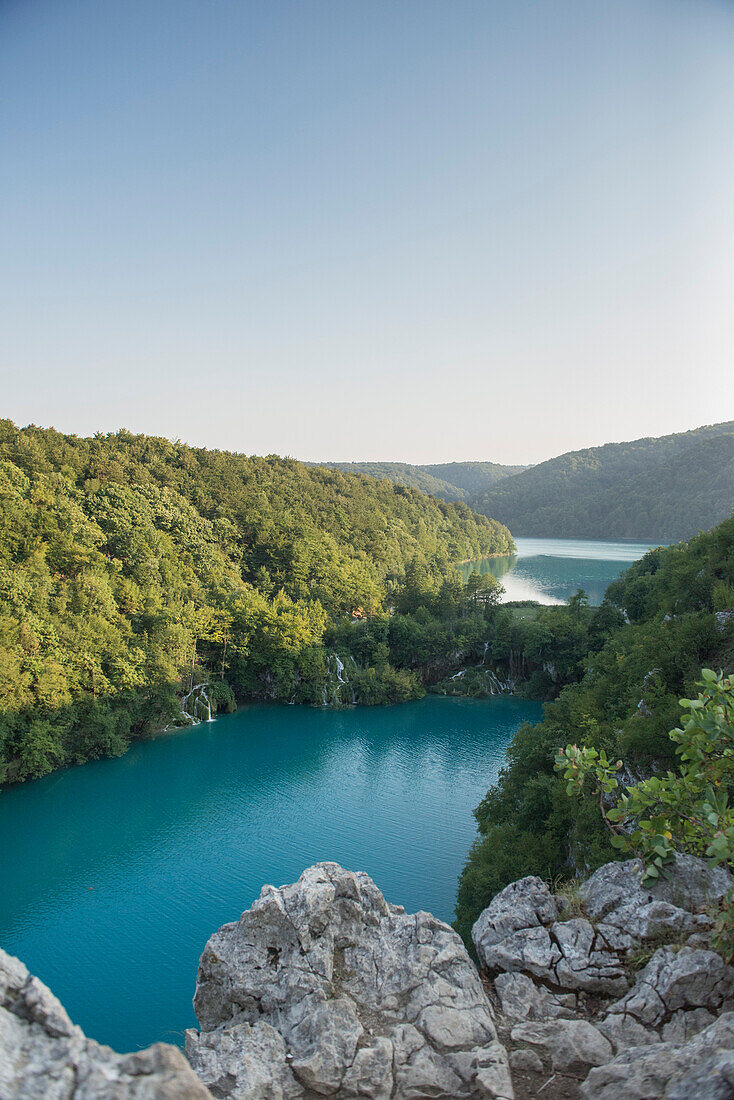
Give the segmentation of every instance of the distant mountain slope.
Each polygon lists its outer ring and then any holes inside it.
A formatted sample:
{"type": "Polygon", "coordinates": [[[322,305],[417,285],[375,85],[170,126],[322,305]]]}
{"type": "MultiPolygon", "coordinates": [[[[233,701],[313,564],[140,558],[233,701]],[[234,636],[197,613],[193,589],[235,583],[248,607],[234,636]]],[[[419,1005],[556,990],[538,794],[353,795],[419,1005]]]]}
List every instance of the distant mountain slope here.
{"type": "Polygon", "coordinates": [[[469,498],[470,507],[506,524],[515,536],[584,537],[626,537],[667,541],[689,538],[699,530],[706,530],[729,516],[734,504],[734,421],[658,438],[647,438],[568,453],[540,464],[469,498]]]}
{"type": "Polygon", "coordinates": [[[501,480],[519,473],[529,468],[525,465],[503,465],[491,462],[473,461],[475,462],[455,462],[420,466],[419,469],[464,491],[467,497],[480,492],[501,480]]]}
{"type": "Polygon", "coordinates": [[[325,462],[320,465],[350,473],[362,474],[414,488],[450,502],[464,500],[504,478],[526,470],[526,466],[505,466],[491,462],[471,462],[419,465],[387,461],[383,462],[325,462]]]}

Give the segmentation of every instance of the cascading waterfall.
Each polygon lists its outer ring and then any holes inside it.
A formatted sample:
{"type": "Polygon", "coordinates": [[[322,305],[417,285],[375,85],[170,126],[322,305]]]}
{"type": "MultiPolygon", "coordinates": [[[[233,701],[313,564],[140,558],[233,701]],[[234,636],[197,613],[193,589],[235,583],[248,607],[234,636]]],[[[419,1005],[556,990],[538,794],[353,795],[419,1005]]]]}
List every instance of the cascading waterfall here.
{"type": "Polygon", "coordinates": [[[490,669],[485,672],[488,682],[491,695],[510,694],[514,693],[516,686],[516,679],[511,675],[506,679],[500,679],[496,672],[490,669]]]}
{"type": "MultiPolygon", "coordinates": [[[[345,665],[335,651],[327,659],[327,679],[322,689],[322,706],[327,707],[336,707],[356,703],[356,696],[348,678],[345,674],[345,665]],[[344,695],[346,688],[349,692],[349,698],[345,700],[344,695]]],[[[354,659],[348,656],[347,660],[354,664],[354,659]]]]}
{"type": "MultiPolygon", "coordinates": [[[[521,676],[525,665],[524,654],[510,651],[508,660],[509,670],[505,678],[494,669],[486,666],[488,652],[490,644],[487,640],[483,645],[481,660],[473,668],[483,676],[486,689],[490,695],[514,694],[518,680],[521,676]]],[[[464,679],[472,671],[472,667],[461,669],[448,677],[448,681],[456,681],[464,679]]]]}
{"type": "Polygon", "coordinates": [[[509,674],[504,680],[500,677],[495,669],[485,667],[490,641],[484,641],[482,657],[480,664],[489,687],[489,691],[492,696],[503,694],[513,694],[517,684],[517,678],[516,664],[524,664],[524,657],[518,662],[514,651],[510,649],[508,662],[509,668],[509,674]]]}
{"type": "Polygon", "coordinates": [[[207,693],[208,683],[204,682],[193,686],[180,701],[181,714],[165,730],[214,721],[213,709],[207,693]]]}

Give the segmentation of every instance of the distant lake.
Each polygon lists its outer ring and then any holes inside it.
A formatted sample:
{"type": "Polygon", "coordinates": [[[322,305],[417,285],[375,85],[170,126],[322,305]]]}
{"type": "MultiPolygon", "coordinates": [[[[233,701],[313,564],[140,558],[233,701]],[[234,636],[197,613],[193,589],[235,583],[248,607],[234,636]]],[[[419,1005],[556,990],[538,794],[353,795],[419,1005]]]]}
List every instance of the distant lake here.
{"type": "Polygon", "coordinates": [[[0,794],[0,842],[3,852],[0,897],[0,944],[51,987],[71,1016],[92,1037],[125,1052],[161,1039],[181,1043],[184,1028],[196,1025],[192,1005],[198,959],[210,934],[250,906],[264,883],[291,883],[312,862],[330,859],[371,874],[390,901],[452,920],[459,873],[477,831],[472,812],[504,765],[509,741],[522,722],[540,720],[539,703],[506,697],[483,700],[432,698],[415,703],[334,711],[303,707],[253,705],[194,728],[135,745],[122,758],[86,763],[0,794]]]}
{"type": "Polygon", "coordinates": [[[635,561],[642,557],[655,544],[624,540],[615,541],[543,538],[516,538],[517,554],[478,560],[458,567],[465,581],[473,570],[483,574],[491,574],[500,579],[506,590],[504,601],[521,600],[535,600],[543,604],[563,604],[579,587],[585,591],[592,605],[600,604],[607,586],[635,561]]]}

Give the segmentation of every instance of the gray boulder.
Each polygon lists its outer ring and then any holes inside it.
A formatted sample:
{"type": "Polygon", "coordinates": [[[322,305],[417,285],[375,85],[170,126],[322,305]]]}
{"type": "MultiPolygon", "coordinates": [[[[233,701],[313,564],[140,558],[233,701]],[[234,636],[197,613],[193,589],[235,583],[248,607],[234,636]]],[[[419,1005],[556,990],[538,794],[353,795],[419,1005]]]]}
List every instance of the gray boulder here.
{"type": "Polygon", "coordinates": [[[554,1071],[567,1072],[586,1072],[590,1067],[604,1065],[612,1059],[614,1052],[611,1042],[590,1022],[583,1020],[556,1020],[548,1023],[537,1023],[531,1022],[519,1024],[512,1028],[511,1037],[513,1041],[534,1048],[550,1061],[554,1071]]]}
{"type": "Polygon", "coordinates": [[[730,1100],[734,1095],[734,1012],[722,1015],[704,1030],[683,1045],[667,1042],[653,1046],[635,1047],[623,1052],[605,1065],[591,1070],[581,1087],[580,1094],[586,1100],[689,1100],[730,1100]]]}
{"type": "Polygon", "coordinates": [[[695,933],[711,927],[711,918],[702,911],[721,902],[734,887],[734,880],[724,867],[710,868],[704,861],[693,856],[678,853],[672,864],[666,868],[666,875],[650,886],[642,886],[642,863],[637,859],[608,864],[598,869],[581,887],[579,893],[587,914],[591,918],[618,929],[637,940],[649,938],[667,933],[695,933]]]}
{"type": "Polygon", "coordinates": [[[46,986],[30,974],[20,961],[0,950],[0,1097],[4,1100],[212,1100],[210,1091],[197,1079],[179,1049],[163,1044],[156,1044],[142,1051],[122,1055],[88,1038],[72,1023],[63,1007],[46,986]]]}
{"type": "Polygon", "coordinates": [[[716,952],[686,947],[677,951],[671,947],[659,948],[637,979],[634,986],[622,999],[609,1006],[608,1014],[631,1016],[643,1025],[657,1027],[679,1010],[700,1009],[716,1012],[734,998],[734,968],[727,965],[716,952]]]}
{"type": "Polygon", "coordinates": [[[555,1018],[574,1016],[577,1003],[576,995],[572,993],[554,993],[532,981],[528,976],[521,973],[514,972],[500,974],[495,978],[494,985],[500,1001],[503,1016],[509,1021],[539,1020],[544,1021],[555,1018]]]}
{"type": "Polygon", "coordinates": [[[645,1026],[632,1016],[621,1013],[610,1013],[596,1023],[599,1029],[610,1041],[617,1052],[631,1047],[655,1044],[661,1042],[661,1036],[659,1032],[645,1026]]]}
{"type": "Polygon", "coordinates": [[[510,884],[494,897],[489,905],[482,913],[472,928],[472,938],[480,958],[487,965],[484,957],[491,947],[506,941],[516,932],[549,925],[558,919],[558,910],[556,901],[545,882],[538,877],[529,876],[510,884]]]}
{"type": "Polygon", "coordinates": [[[450,928],[427,913],[406,914],[402,907],[389,905],[368,875],[348,872],[333,862],[307,868],[297,883],[277,889],[267,885],[250,910],[210,938],[200,959],[194,1005],[202,1030],[186,1032],[186,1050],[193,1067],[217,1096],[248,1100],[325,1096],[419,1100],[424,1097],[489,1098],[508,1100],[513,1096],[506,1051],[497,1038],[490,1004],[461,940],[450,928]]]}
{"type": "Polygon", "coordinates": [[[534,1055],[555,1073],[589,1077],[582,1095],[610,1100],[645,1100],[664,1096],[733,1099],[728,1025],[720,1023],[734,1007],[734,970],[711,947],[712,910],[726,898],[734,884],[725,868],[710,869],[703,860],[678,854],[664,877],[650,887],[642,886],[642,864],[638,859],[601,867],[579,890],[584,916],[573,916],[573,906],[554,896],[541,879],[530,877],[515,882],[497,894],[471,930],[478,957],[492,977],[502,1010],[501,1025],[509,1029],[511,1042],[521,1047],[510,1055],[513,1068],[526,1073],[534,1055]],[[630,959],[642,942],[660,937],[677,945],[659,948],[629,989],[630,959]]]}
{"type": "Polygon", "coordinates": [[[547,885],[536,877],[528,877],[512,884],[499,893],[479,917],[472,930],[473,941],[480,961],[491,972],[521,972],[564,989],[619,995],[629,987],[623,966],[609,941],[616,945],[620,933],[615,929],[596,929],[583,917],[559,922],[556,902],[547,885]]]}
{"type": "Polygon", "coordinates": [[[543,1062],[535,1051],[527,1049],[518,1049],[511,1052],[509,1056],[510,1064],[512,1070],[518,1073],[543,1073],[543,1062]]]}

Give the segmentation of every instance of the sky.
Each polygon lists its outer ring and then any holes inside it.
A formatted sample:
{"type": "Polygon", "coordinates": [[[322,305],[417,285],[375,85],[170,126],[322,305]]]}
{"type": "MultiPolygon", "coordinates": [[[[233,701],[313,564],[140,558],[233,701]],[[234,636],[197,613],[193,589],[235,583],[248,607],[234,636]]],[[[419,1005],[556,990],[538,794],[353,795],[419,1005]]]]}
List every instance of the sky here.
{"type": "Polygon", "coordinates": [[[86,435],[122,427],[217,448],[314,460],[492,461],[532,463],[580,447],[682,430],[734,417],[734,4],[720,0],[112,0],[0,0],[0,416],[86,435]]]}

